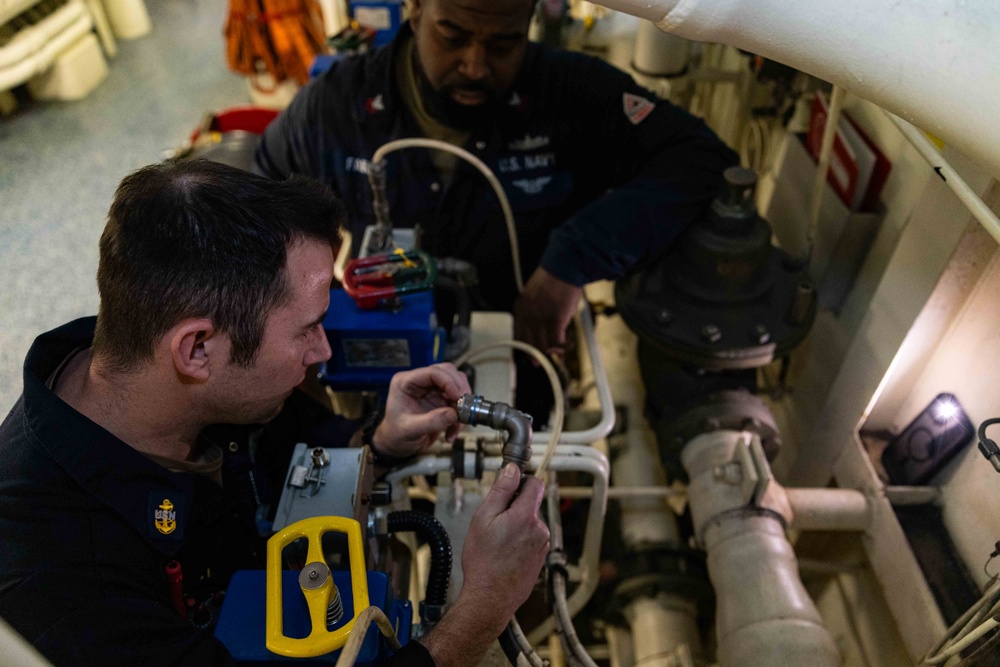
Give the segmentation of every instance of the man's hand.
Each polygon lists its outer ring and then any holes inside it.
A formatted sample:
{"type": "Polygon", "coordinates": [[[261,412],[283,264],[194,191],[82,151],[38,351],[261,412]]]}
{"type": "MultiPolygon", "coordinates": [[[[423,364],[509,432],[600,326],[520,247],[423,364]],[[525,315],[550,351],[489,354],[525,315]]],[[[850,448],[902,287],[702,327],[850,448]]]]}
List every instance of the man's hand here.
{"type": "Polygon", "coordinates": [[[515,324],[515,337],[536,347],[544,353],[561,352],[565,345],[565,331],[576,312],[583,289],[555,277],[539,266],[529,279],[514,306],[515,324]]]}
{"type": "Polygon", "coordinates": [[[442,431],[446,432],[446,439],[452,440],[461,428],[454,405],[461,396],[471,392],[467,377],[449,363],[444,363],[395,374],[391,380],[384,418],[373,434],[372,444],[379,453],[387,456],[405,458],[426,450],[439,436],[442,431]]]}
{"type": "Polygon", "coordinates": [[[516,611],[529,596],[537,580],[549,547],[549,530],[537,514],[544,494],[544,484],[536,478],[527,476],[516,498],[521,477],[516,465],[508,463],[474,516],[465,542],[462,557],[464,581],[459,597],[437,627],[421,641],[432,655],[438,667],[477,664],[489,645],[500,635],[516,611]]]}

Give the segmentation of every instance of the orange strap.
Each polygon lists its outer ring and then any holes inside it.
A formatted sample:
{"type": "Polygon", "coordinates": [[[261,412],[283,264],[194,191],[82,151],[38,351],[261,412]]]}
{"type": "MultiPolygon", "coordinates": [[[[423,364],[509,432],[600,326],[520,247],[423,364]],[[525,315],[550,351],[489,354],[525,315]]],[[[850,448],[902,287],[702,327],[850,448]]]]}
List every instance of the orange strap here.
{"type": "MultiPolygon", "coordinates": [[[[227,61],[229,68],[241,74],[253,76],[264,72],[268,73],[277,84],[290,79],[302,84],[307,82],[309,68],[316,55],[329,52],[326,42],[321,10],[317,0],[230,0],[228,17],[225,29],[227,61]]],[[[261,88],[254,77],[253,84],[261,88]]]]}

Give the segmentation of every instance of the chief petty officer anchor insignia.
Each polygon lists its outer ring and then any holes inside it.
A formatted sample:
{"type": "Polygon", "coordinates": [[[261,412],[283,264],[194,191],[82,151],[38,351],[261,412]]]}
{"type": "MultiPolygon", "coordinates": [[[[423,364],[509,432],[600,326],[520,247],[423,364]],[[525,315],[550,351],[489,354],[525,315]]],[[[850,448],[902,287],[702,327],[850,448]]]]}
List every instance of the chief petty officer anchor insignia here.
{"type": "Polygon", "coordinates": [[[165,535],[172,533],[176,528],[176,514],[173,503],[168,499],[164,499],[155,512],[155,525],[158,531],[165,535]]]}
{"type": "Polygon", "coordinates": [[[151,537],[162,539],[177,540],[182,539],[183,529],[181,522],[183,518],[183,494],[172,493],[168,496],[162,490],[149,492],[148,509],[151,527],[148,523],[151,537]]]}

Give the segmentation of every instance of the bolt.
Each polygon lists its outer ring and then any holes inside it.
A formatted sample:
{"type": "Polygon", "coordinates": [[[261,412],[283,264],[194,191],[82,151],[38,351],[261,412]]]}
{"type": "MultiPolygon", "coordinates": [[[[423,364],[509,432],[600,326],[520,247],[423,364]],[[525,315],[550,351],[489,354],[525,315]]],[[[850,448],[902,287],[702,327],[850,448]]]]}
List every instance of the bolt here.
{"type": "Polygon", "coordinates": [[[722,336],[721,332],[717,326],[713,324],[705,324],[701,330],[701,337],[706,341],[712,343],[718,342],[722,336]]]}
{"type": "Polygon", "coordinates": [[[763,324],[758,324],[752,328],[750,335],[751,339],[762,345],[767,343],[770,341],[771,335],[767,327],[763,324]]]}
{"type": "Polygon", "coordinates": [[[318,579],[318,573],[316,570],[312,570],[309,574],[309,579],[314,580],[318,579]]]}
{"type": "Polygon", "coordinates": [[[657,313],[656,318],[657,322],[662,325],[666,325],[672,322],[673,318],[672,314],[669,310],[663,309],[657,313]]]}

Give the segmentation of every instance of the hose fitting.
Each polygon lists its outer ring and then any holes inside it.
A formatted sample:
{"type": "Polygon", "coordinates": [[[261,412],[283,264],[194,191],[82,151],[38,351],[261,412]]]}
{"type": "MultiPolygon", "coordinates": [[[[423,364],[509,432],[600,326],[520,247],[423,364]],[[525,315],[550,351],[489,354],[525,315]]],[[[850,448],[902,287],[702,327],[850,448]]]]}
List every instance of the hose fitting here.
{"type": "Polygon", "coordinates": [[[503,465],[513,462],[523,471],[530,460],[531,452],[532,420],[531,416],[515,409],[506,403],[489,401],[478,395],[466,394],[459,399],[457,405],[458,421],[474,426],[481,424],[507,432],[507,437],[502,450],[503,465]]]}
{"type": "Polygon", "coordinates": [[[370,163],[368,176],[373,198],[373,209],[375,216],[375,225],[370,247],[368,249],[370,254],[388,251],[391,245],[392,231],[392,225],[389,213],[389,207],[386,192],[386,166],[384,161],[370,163]]]}

